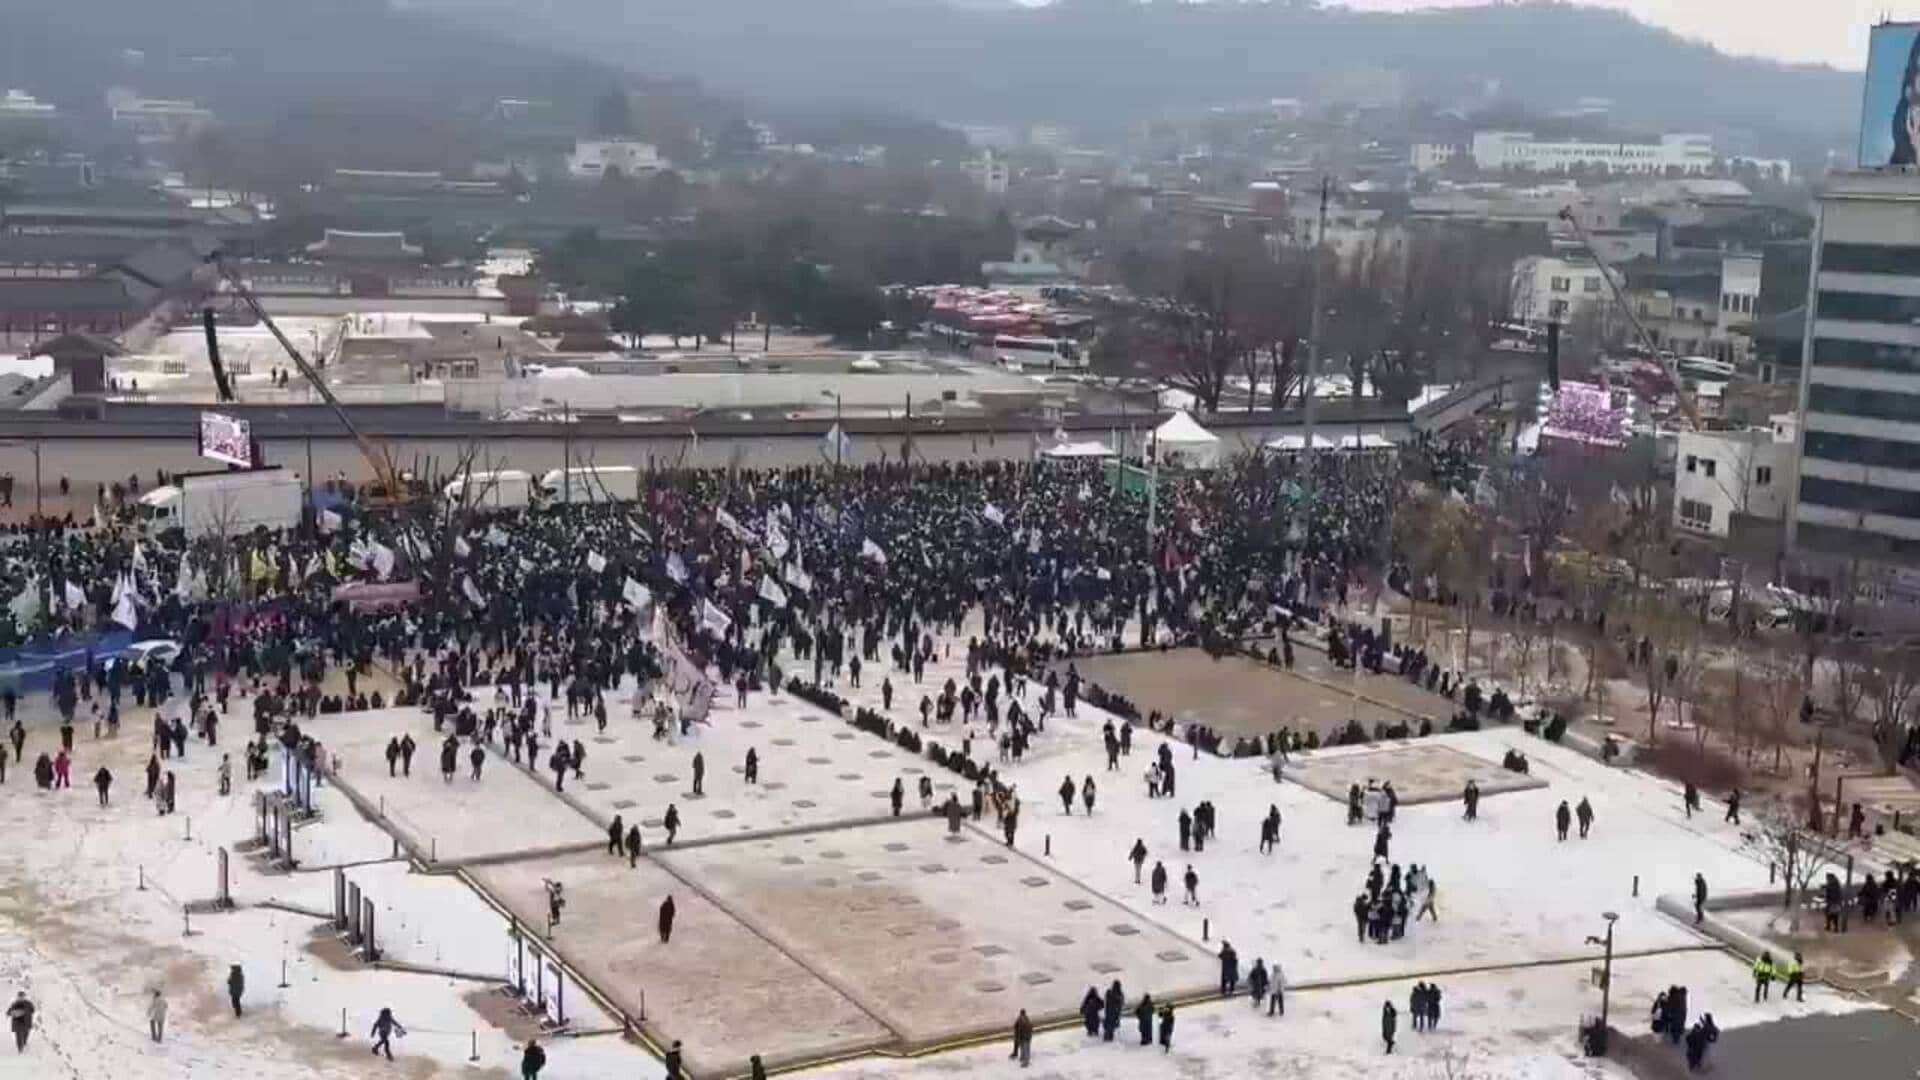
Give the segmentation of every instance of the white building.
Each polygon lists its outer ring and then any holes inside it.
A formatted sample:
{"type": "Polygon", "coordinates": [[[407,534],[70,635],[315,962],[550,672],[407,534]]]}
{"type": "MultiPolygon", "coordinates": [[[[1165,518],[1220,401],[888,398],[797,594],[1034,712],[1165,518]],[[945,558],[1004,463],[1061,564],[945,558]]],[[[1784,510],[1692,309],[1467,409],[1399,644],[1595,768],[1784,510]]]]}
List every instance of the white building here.
{"type": "Polygon", "coordinates": [[[1678,436],[1675,463],[1674,525],[1684,531],[1704,536],[1728,537],[1736,517],[1765,521],[1781,521],[1794,488],[1797,456],[1797,420],[1791,413],[1770,417],[1770,427],[1730,431],[1681,432],[1678,436]]]}
{"type": "Polygon", "coordinates": [[[18,121],[22,120],[44,122],[52,119],[57,113],[56,107],[51,104],[41,102],[24,90],[10,89],[0,99],[0,121],[18,121]]]}
{"type": "Polygon", "coordinates": [[[1593,260],[1582,257],[1528,256],[1515,262],[1513,289],[1513,321],[1538,326],[1551,322],[1567,322],[1585,309],[1612,301],[1603,270],[1593,260]]]}
{"type": "Polygon", "coordinates": [[[644,176],[667,169],[668,165],[654,144],[627,139],[600,139],[596,140],[578,140],[567,161],[569,174],[577,179],[594,180],[615,172],[627,177],[644,176]]]}
{"type": "Polygon", "coordinates": [[[110,93],[109,98],[112,125],[117,129],[134,135],[138,141],[145,143],[178,141],[191,138],[214,123],[213,111],[197,106],[192,100],[176,99],[147,99],[110,93]]]}
{"type": "Polygon", "coordinates": [[[1321,227],[1319,199],[1294,199],[1287,208],[1289,242],[1295,246],[1306,248],[1325,246],[1343,263],[1350,263],[1366,255],[1386,251],[1397,251],[1405,246],[1405,230],[1385,221],[1384,210],[1350,206],[1334,202],[1327,206],[1324,231],[1321,227]]]}
{"type": "Polygon", "coordinates": [[[1579,166],[1619,173],[1664,174],[1672,168],[1688,174],[1711,174],[1717,167],[1710,135],[1668,134],[1655,143],[1603,143],[1576,141],[1539,141],[1530,133],[1505,131],[1476,131],[1471,149],[1476,165],[1482,169],[1545,172],[1563,172],[1579,166]]]}
{"type": "Polygon", "coordinates": [[[1760,290],[1762,259],[1760,255],[1730,254],[1722,257],[1722,265],[1719,307],[1714,336],[1718,358],[1743,365],[1751,353],[1750,331],[1760,290]]]}
{"type": "Polygon", "coordinates": [[[1007,162],[998,158],[989,150],[979,158],[960,162],[961,172],[989,195],[1006,195],[1010,181],[1010,169],[1007,162]]]}
{"type": "Polygon", "coordinates": [[[1411,163],[1416,172],[1425,173],[1439,168],[1456,159],[1464,150],[1460,145],[1449,143],[1415,143],[1411,150],[1411,163]]]}

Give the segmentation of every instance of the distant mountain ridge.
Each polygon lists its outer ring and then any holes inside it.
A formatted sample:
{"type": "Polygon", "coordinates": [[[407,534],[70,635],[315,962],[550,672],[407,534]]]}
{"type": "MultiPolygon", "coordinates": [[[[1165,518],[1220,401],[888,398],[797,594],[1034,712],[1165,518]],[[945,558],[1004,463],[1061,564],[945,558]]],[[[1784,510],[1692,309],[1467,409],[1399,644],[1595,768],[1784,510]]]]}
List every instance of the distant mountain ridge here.
{"type": "Polygon", "coordinates": [[[1101,123],[1134,120],[1166,107],[1393,88],[1408,98],[1447,104],[1496,84],[1503,98],[1551,110],[1583,97],[1608,97],[1622,117],[1643,128],[1780,130],[1827,137],[1845,134],[1855,124],[1860,76],[1824,67],[1731,57],[1610,10],[1562,4],[1506,4],[1402,13],[1365,13],[1281,0],[1265,3],[1063,0],[1041,7],[954,0],[414,0],[416,7],[639,70],[697,75],[706,85],[763,99],[867,100],[948,120],[1101,123]]]}

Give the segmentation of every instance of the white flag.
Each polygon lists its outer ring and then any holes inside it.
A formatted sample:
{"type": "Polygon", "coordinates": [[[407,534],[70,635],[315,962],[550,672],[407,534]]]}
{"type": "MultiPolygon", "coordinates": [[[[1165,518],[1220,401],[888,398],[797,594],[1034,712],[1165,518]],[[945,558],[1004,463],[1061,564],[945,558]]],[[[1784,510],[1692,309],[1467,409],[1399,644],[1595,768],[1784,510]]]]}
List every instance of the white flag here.
{"type": "Polygon", "coordinates": [[[79,609],[85,605],[86,599],[84,592],[70,580],[66,580],[64,584],[63,596],[66,606],[70,609],[79,609]]]}
{"type": "Polygon", "coordinates": [[[1036,526],[1028,535],[1028,550],[1030,554],[1038,554],[1040,550],[1041,542],[1039,530],[1036,526]]]}
{"type": "Polygon", "coordinates": [[[528,559],[523,556],[518,558],[518,568],[523,575],[532,573],[536,566],[528,559]]]}
{"type": "Polygon", "coordinates": [[[370,547],[371,561],[376,572],[383,581],[391,578],[396,562],[396,557],[393,550],[377,542],[373,542],[370,547]]]}
{"type": "Polygon", "coordinates": [[[639,544],[644,546],[652,543],[651,537],[646,530],[636,523],[629,522],[629,526],[630,532],[634,540],[639,544]]]}
{"type": "Polygon", "coordinates": [[[811,593],[813,583],[809,574],[797,564],[788,566],[785,572],[785,579],[788,585],[803,592],[811,593]]]}
{"type": "Polygon", "coordinates": [[[497,525],[490,525],[486,535],[487,542],[494,547],[505,546],[509,543],[509,536],[497,525]]]}
{"type": "Polygon", "coordinates": [[[678,584],[685,585],[688,578],[688,572],[680,554],[676,552],[669,555],[666,565],[666,572],[671,579],[678,584]]]}
{"type": "Polygon", "coordinates": [[[486,607],[486,600],[470,575],[463,579],[462,585],[463,593],[474,607],[486,607]]]}
{"type": "Polygon", "coordinates": [[[825,454],[829,460],[838,463],[845,458],[851,456],[853,445],[851,438],[845,434],[836,422],[823,439],[825,454]]]}
{"type": "Polygon", "coordinates": [[[776,561],[783,561],[789,549],[789,544],[784,532],[771,516],[767,522],[766,535],[766,540],[768,547],[776,561]]]}
{"type": "Polygon", "coordinates": [[[989,521],[996,525],[1004,526],[1005,522],[1005,516],[1003,512],[993,504],[988,503],[983,511],[983,517],[989,521]]]}
{"type": "Polygon", "coordinates": [[[115,604],[112,616],[113,620],[131,631],[138,627],[138,615],[131,590],[122,593],[115,604]]]}
{"type": "Polygon", "coordinates": [[[751,533],[746,530],[734,516],[723,507],[715,509],[715,521],[730,534],[738,538],[750,537],[751,533]]]}
{"type": "Polygon", "coordinates": [[[456,557],[463,559],[469,557],[471,553],[471,549],[465,540],[463,536],[456,536],[453,545],[453,550],[456,557]]]}
{"type": "Polygon", "coordinates": [[[652,602],[651,591],[633,578],[627,577],[624,583],[622,596],[625,602],[637,611],[644,611],[652,602]]]}
{"type": "Polygon", "coordinates": [[[31,622],[40,612],[40,599],[37,578],[28,581],[19,592],[8,602],[8,607],[20,627],[24,632],[27,623],[31,622]]]}
{"type": "Polygon", "coordinates": [[[761,577],[759,584],[759,596],[777,606],[783,607],[787,605],[787,597],[784,591],[774,580],[773,575],[769,574],[761,577]]]}
{"type": "Polygon", "coordinates": [[[702,599],[700,617],[702,626],[718,637],[724,637],[732,621],[728,614],[709,600],[702,599]]]}
{"type": "Polygon", "coordinates": [[[591,571],[595,573],[603,573],[607,567],[607,560],[596,551],[589,550],[587,557],[587,563],[591,571]]]}
{"type": "Polygon", "coordinates": [[[141,573],[148,573],[148,565],[142,543],[136,542],[132,550],[131,565],[134,571],[141,573]]]}
{"type": "Polygon", "coordinates": [[[886,553],[871,538],[863,540],[862,557],[872,559],[884,566],[887,561],[886,553]]]}
{"type": "Polygon", "coordinates": [[[320,516],[320,527],[323,532],[336,532],[343,526],[343,519],[340,514],[332,510],[322,510],[320,516]]]}

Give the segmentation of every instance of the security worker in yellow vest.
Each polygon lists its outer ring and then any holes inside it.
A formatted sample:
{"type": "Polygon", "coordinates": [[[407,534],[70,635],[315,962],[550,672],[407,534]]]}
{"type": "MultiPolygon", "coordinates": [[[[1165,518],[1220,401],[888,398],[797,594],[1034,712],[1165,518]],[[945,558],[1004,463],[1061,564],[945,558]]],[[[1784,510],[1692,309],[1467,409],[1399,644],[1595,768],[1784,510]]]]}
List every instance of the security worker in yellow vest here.
{"type": "Polygon", "coordinates": [[[1752,970],[1755,981],[1754,999],[1755,1003],[1768,999],[1771,982],[1775,976],[1775,968],[1770,952],[1763,952],[1753,965],[1752,970]]]}
{"type": "Polygon", "coordinates": [[[1801,953],[1796,950],[1791,961],[1785,964],[1782,973],[1786,981],[1783,990],[1783,1002],[1791,993],[1797,1001],[1804,1001],[1804,962],[1801,953]]]}

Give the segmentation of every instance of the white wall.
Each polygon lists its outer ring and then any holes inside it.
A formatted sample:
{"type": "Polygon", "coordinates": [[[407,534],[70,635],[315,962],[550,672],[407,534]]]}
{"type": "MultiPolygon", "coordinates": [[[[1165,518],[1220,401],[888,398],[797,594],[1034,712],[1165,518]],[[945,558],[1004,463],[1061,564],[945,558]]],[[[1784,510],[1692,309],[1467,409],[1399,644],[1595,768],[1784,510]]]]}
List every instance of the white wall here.
{"type": "Polygon", "coordinates": [[[1780,520],[1794,486],[1793,461],[1795,444],[1790,433],[1783,440],[1772,431],[1761,429],[1750,431],[1682,433],[1678,436],[1675,463],[1674,523],[1680,530],[1701,535],[1727,537],[1734,514],[1769,520],[1780,520]],[[1707,516],[1697,513],[1703,506],[1709,510],[1707,516]]]}

